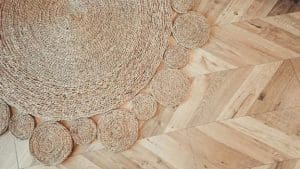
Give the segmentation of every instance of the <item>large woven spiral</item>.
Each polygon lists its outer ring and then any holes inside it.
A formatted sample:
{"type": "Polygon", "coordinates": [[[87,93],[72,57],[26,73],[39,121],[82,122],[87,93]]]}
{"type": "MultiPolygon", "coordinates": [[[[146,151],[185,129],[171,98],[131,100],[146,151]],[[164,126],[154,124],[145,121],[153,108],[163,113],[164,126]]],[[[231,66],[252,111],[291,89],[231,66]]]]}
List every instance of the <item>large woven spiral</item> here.
{"type": "Polygon", "coordinates": [[[31,154],[37,159],[37,160],[46,165],[54,165],[58,164],[62,162],[68,157],[72,150],[73,144],[71,136],[68,130],[63,126],[57,122],[49,121],[41,124],[35,129],[33,134],[31,138],[30,137],[29,146],[31,154]]]}
{"type": "Polygon", "coordinates": [[[148,83],[155,73],[162,59],[170,32],[171,19],[170,15],[171,11],[169,0],[55,0],[44,1],[40,0],[6,0],[1,2],[0,61],[0,95],[20,111],[52,119],[76,119],[82,117],[89,117],[118,107],[135,96],[148,83]]]}
{"type": "Polygon", "coordinates": [[[10,114],[10,110],[8,105],[1,99],[0,100],[0,135],[2,135],[7,129],[9,124],[10,114]]]}
{"type": "Polygon", "coordinates": [[[31,136],[35,127],[35,121],[33,117],[31,116],[32,115],[26,114],[17,113],[13,115],[10,120],[9,127],[10,132],[16,137],[22,140],[29,139],[31,136]]]}
{"type": "Polygon", "coordinates": [[[117,152],[123,151],[129,149],[136,141],[138,137],[138,122],[134,115],[134,114],[124,110],[113,110],[103,115],[101,118],[98,123],[98,136],[102,144],[108,149],[112,151],[117,152]]]}

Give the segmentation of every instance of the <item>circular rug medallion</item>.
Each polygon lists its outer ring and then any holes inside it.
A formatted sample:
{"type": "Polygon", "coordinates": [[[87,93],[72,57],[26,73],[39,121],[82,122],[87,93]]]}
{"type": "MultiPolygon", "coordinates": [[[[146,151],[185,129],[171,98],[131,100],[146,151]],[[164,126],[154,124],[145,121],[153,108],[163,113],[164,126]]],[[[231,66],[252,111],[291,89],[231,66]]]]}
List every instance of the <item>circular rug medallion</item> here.
{"type": "Polygon", "coordinates": [[[194,4],[194,0],[172,0],[171,3],[174,10],[179,13],[185,13],[192,8],[194,4]]]}
{"type": "Polygon", "coordinates": [[[58,164],[62,162],[68,157],[72,150],[73,146],[73,144],[71,136],[68,130],[62,125],[56,122],[50,121],[41,124],[35,129],[29,141],[29,148],[32,155],[34,157],[39,161],[44,164],[47,165],[54,165],[58,164]]]}
{"type": "Polygon", "coordinates": [[[150,119],[153,117],[154,117],[158,107],[157,103],[153,97],[151,95],[147,94],[138,94],[130,103],[130,111],[134,113],[137,119],[140,120],[145,121],[150,119]]]}
{"type": "Polygon", "coordinates": [[[58,120],[64,119],[68,120],[86,117],[105,112],[119,106],[126,101],[133,98],[149,81],[153,76],[162,59],[170,32],[170,14],[171,8],[168,0],[145,0],[135,1],[113,0],[51,0],[47,1],[35,0],[28,1],[22,0],[6,0],[1,3],[1,21],[0,66],[0,95],[8,102],[19,110],[37,116],[58,120]]]}
{"type": "Polygon", "coordinates": [[[176,106],[183,102],[184,100],[187,96],[190,89],[190,83],[188,78],[180,71],[176,69],[166,69],[158,72],[156,76],[153,79],[150,84],[150,89],[151,93],[156,100],[161,104],[165,106],[176,106]]]}
{"type": "Polygon", "coordinates": [[[25,140],[30,138],[32,134],[35,127],[35,120],[31,115],[27,114],[23,114],[15,113],[11,118],[9,124],[9,129],[12,134],[17,138],[22,139],[20,140],[25,140]]]}
{"type": "Polygon", "coordinates": [[[103,145],[108,149],[114,152],[119,152],[124,151],[130,148],[136,141],[138,137],[138,120],[136,119],[134,114],[125,110],[113,110],[103,115],[102,116],[98,122],[98,137],[103,145]]]}
{"type": "Polygon", "coordinates": [[[201,47],[207,43],[209,39],[209,25],[207,19],[201,14],[193,11],[185,14],[178,15],[174,22],[173,29],[172,29],[174,37],[179,44],[187,48],[192,49],[201,47]]]}
{"type": "Polygon", "coordinates": [[[188,57],[190,53],[189,53],[188,49],[185,48],[181,46],[177,45],[175,46],[169,47],[166,51],[164,55],[165,55],[165,61],[166,65],[170,68],[175,68],[179,69],[184,67],[188,64],[189,60],[189,57],[188,57]]]}
{"type": "Polygon", "coordinates": [[[72,121],[70,128],[70,132],[73,139],[76,144],[83,145],[91,143],[96,137],[97,133],[97,128],[96,124],[92,119],[86,118],[81,118],[74,121],[72,121]]]}

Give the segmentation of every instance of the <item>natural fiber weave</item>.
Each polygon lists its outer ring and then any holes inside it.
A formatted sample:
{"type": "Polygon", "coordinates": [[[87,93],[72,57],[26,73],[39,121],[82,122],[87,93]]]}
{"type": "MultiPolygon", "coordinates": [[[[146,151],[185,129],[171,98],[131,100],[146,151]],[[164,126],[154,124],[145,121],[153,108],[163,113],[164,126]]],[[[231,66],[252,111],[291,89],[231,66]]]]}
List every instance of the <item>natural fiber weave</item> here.
{"type": "Polygon", "coordinates": [[[172,7],[176,12],[180,13],[184,13],[188,12],[188,10],[192,9],[192,8],[194,5],[194,0],[173,0],[171,1],[172,7]]]}
{"type": "Polygon", "coordinates": [[[56,122],[50,121],[41,124],[35,129],[32,136],[29,141],[29,148],[32,155],[34,157],[39,161],[44,164],[47,165],[54,165],[58,164],[62,162],[68,157],[72,150],[73,144],[71,136],[68,130],[62,125],[56,122]]]}
{"type": "Polygon", "coordinates": [[[180,15],[175,19],[173,27],[173,33],[174,37],[179,44],[187,48],[192,48],[190,49],[201,47],[208,41],[209,37],[209,26],[206,18],[202,15],[198,13],[194,12],[188,12],[190,13],[180,15]]]}
{"type": "Polygon", "coordinates": [[[188,93],[190,86],[188,78],[182,73],[178,70],[174,69],[166,69],[159,72],[158,73],[153,79],[150,84],[150,89],[152,94],[157,101],[161,104],[167,106],[175,106],[181,103],[186,97],[188,93]]]}
{"type": "Polygon", "coordinates": [[[134,114],[124,110],[113,110],[103,115],[102,116],[98,123],[98,137],[103,145],[108,149],[114,152],[118,152],[126,150],[130,148],[136,141],[138,137],[138,122],[134,115],[134,114]]]}
{"type": "Polygon", "coordinates": [[[155,114],[157,110],[157,103],[154,98],[150,95],[143,95],[141,94],[137,96],[131,101],[130,107],[130,111],[134,113],[137,118],[137,119],[142,120],[148,120],[155,116],[155,114]]]}
{"type": "Polygon", "coordinates": [[[33,117],[31,115],[27,114],[21,114],[17,113],[13,115],[10,120],[9,127],[10,132],[17,138],[22,139],[20,140],[25,140],[30,138],[32,134],[35,127],[35,121],[33,117]]]}
{"type": "Polygon", "coordinates": [[[72,122],[70,129],[70,132],[73,139],[75,143],[81,145],[88,144],[95,140],[97,132],[97,128],[95,122],[91,119],[85,118],[81,118],[72,122]]]}
{"type": "Polygon", "coordinates": [[[125,102],[133,98],[148,83],[155,73],[162,59],[170,33],[171,15],[171,8],[169,0],[151,0],[135,1],[113,0],[78,0],[74,1],[58,0],[52,3],[46,3],[40,0],[25,1],[21,0],[9,0],[1,2],[1,26],[0,61],[0,95],[20,111],[34,115],[57,120],[64,119],[70,120],[102,113],[118,107],[125,102]]]}
{"type": "Polygon", "coordinates": [[[0,100],[0,135],[1,135],[5,132],[6,132],[9,125],[10,114],[10,110],[8,105],[1,99],[0,100]]]}
{"type": "Polygon", "coordinates": [[[185,66],[186,66],[189,61],[189,56],[188,58],[189,53],[187,49],[183,47],[176,45],[178,46],[174,46],[167,49],[165,53],[165,61],[166,65],[170,68],[175,68],[179,69],[184,67],[185,66]]]}

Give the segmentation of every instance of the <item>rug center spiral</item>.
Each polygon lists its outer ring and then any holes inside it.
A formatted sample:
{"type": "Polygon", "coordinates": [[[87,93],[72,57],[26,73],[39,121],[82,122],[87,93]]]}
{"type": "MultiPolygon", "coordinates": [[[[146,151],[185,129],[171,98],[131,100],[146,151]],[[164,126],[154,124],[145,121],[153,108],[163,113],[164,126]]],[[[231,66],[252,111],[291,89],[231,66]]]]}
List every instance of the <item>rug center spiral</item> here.
{"type": "MultiPolygon", "coordinates": [[[[97,82],[119,70],[131,60],[138,56],[134,55],[134,51],[139,40],[140,19],[138,11],[140,8],[140,3],[129,4],[125,1],[118,6],[105,2],[91,0],[86,2],[75,0],[77,1],[63,1],[55,7],[56,13],[48,16],[50,20],[32,20],[32,17],[25,18],[25,21],[20,21],[22,28],[26,28],[21,37],[19,38],[22,44],[31,44],[19,52],[37,55],[34,59],[27,57],[22,57],[24,66],[30,74],[35,74],[39,71],[39,76],[36,77],[41,80],[50,79],[57,85],[78,86],[86,82],[97,82]],[[133,8],[123,8],[131,4],[133,8]]],[[[42,10],[35,9],[34,15],[41,15],[41,12],[51,13],[52,8],[42,6],[42,10]]],[[[35,6],[26,5],[32,8],[36,7],[35,6]]]]}
{"type": "Polygon", "coordinates": [[[108,111],[119,106],[130,99],[146,86],[153,76],[161,61],[167,45],[168,36],[170,35],[169,26],[171,18],[169,2],[164,0],[142,0],[138,1],[126,0],[51,0],[46,2],[38,0],[27,1],[23,0],[9,0],[2,3],[2,22],[3,28],[1,32],[2,42],[0,46],[0,66],[1,74],[0,95],[19,109],[33,115],[46,117],[52,119],[76,119],[80,117],[87,117],[108,111]]]}

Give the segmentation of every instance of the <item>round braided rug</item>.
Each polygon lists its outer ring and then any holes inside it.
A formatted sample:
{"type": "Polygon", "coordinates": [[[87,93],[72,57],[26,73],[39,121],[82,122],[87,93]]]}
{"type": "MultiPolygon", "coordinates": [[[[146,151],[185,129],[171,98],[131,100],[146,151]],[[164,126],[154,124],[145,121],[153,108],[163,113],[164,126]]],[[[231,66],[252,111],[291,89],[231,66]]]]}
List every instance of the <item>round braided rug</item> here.
{"type": "Polygon", "coordinates": [[[180,71],[176,69],[164,69],[157,73],[157,74],[153,79],[150,84],[150,89],[151,93],[156,100],[161,104],[165,106],[175,106],[183,102],[187,95],[190,88],[190,83],[187,77],[180,71]]]}
{"type": "Polygon", "coordinates": [[[118,152],[126,150],[130,148],[136,141],[138,137],[138,122],[134,115],[134,114],[124,110],[113,110],[103,115],[102,116],[98,123],[98,137],[103,145],[108,149],[114,152],[118,152]]]}
{"type": "Polygon", "coordinates": [[[189,51],[185,48],[178,45],[176,45],[168,48],[165,53],[164,59],[166,64],[169,68],[175,68],[179,69],[182,68],[188,64],[189,60],[189,51]]]}
{"type": "Polygon", "coordinates": [[[68,157],[72,150],[73,144],[71,136],[68,130],[62,125],[57,122],[49,121],[41,124],[35,129],[29,141],[29,148],[32,155],[34,157],[39,161],[44,164],[47,165],[54,165],[58,164],[62,162],[68,157]]]}
{"type": "Polygon", "coordinates": [[[180,13],[184,13],[188,12],[188,10],[192,9],[192,8],[194,5],[194,0],[173,0],[171,1],[172,7],[176,12],[180,13]]]}
{"type": "Polygon", "coordinates": [[[1,99],[0,100],[0,135],[1,135],[5,132],[6,132],[7,129],[9,125],[10,114],[10,110],[8,105],[1,99]]]}
{"type": "Polygon", "coordinates": [[[171,8],[169,0],[142,0],[136,1],[114,0],[51,0],[47,1],[35,0],[28,1],[22,0],[6,0],[1,3],[1,22],[0,65],[0,95],[9,103],[14,106],[20,111],[45,118],[59,120],[71,120],[83,117],[87,117],[104,112],[118,107],[125,102],[133,98],[150,80],[154,75],[162,59],[170,33],[171,15],[171,8]]]}
{"type": "Polygon", "coordinates": [[[16,137],[22,140],[25,140],[30,138],[32,134],[35,127],[35,121],[33,117],[31,115],[27,114],[22,114],[16,113],[11,117],[9,125],[9,131],[16,137]]]}
{"type": "Polygon", "coordinates": [[[175,19],[172,32],[173,32],[174,37],[179,44],[187,48],[191,49],[201,47],[205,44],[206,44],[209,38],[209,25],[206,18],[202,15],[196,12],[191,12],[184,14],[180,15],[175,19]]]}
{"type": "Polygon", "coordinates": [[[74,121],[72,121],[70,128],[70,132],[73,139],[76,144],[82,145],[91,143],[96,137],[97,132],[97,128],[95,123],[92,119],[86,118],[81,118],[74,121]]]}
{"type": "Polygon", "coordinates": [[[136,114],[137,119],[142,120],[148,120],[155,116],[155,114],[157,110],[157,103],[154,98],[150,95],[144,95],[140,94],[134,98],[130,103],[131,103],[130,107],[130,111],[136,114]]]}

